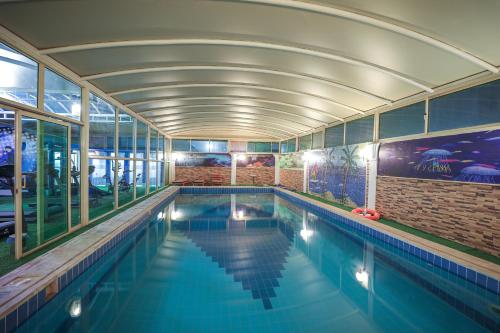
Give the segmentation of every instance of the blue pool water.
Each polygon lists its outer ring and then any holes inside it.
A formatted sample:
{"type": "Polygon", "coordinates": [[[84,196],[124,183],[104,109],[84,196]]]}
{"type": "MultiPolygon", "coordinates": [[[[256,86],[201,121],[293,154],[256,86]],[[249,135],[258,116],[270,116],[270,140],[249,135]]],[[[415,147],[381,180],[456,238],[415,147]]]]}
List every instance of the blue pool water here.
{"type": "Polygon", "coordinates": [[[368,236],[344,229],[341,225],[305,210],[272,193],[262,194],[195,195],[181,194],[161,210],[158,216],[130,235],[63,290],[20,328],[22,332],[327,332],[482,332],[500,330],[499,296],[368,236]]]}

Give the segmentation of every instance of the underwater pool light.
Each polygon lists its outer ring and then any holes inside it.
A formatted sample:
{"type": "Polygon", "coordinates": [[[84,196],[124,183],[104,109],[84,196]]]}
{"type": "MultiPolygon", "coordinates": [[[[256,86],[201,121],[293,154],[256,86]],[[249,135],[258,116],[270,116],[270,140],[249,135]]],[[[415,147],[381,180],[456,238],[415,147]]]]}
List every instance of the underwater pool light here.
{"type": "Polygon", "coordinates": [[[304,239],[303,240],[307,242],[312,235],[313,237],[314,231],[312,230],[303,228],[300,232],[300,236],[304,239]]]}
{"type": "Polygon", "coordinates": [[[182,217],[182,213],[179,211],[173,210],[171,213],[171,218],[172,220],[176,220],[182,217]]]}
{"type": "Polygon", "coordinates": [[[77,318],[81,315],[82,309],[82,302],[80,297],[76,297],[70,302],[68,311],[69,315],[73,318],[77,318]]]}
{"type": "Polygon", "coordinates": [[[366,288],[368,287],[368,283],[369,275],[365,270],[360,270],[355,273],[356,280],[362,285],[362,286],[366,288]]]}

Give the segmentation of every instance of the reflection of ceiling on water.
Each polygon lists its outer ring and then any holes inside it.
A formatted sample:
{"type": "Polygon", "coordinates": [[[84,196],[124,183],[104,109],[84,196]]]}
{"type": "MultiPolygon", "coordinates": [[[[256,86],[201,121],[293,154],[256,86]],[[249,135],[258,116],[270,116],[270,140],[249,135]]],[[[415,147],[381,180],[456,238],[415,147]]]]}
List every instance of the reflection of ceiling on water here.
{"type": "Polygon", "coordinates": [[[278,279],[282,277],[282,272],[293,241],[294,234],[292,229],[274,219],[244,222],[240,221],[208,221],[199,220],[195,222],[173,222],[174,229],[180,230],[190,239],[209,257],[228,273],[233,276],[234,282],[241,283],[244,290],[249,290],[253,298],[262,300],[265,309],[272,309],[271,298],[276,297],[275,288],[280,286],[278,279]]]}

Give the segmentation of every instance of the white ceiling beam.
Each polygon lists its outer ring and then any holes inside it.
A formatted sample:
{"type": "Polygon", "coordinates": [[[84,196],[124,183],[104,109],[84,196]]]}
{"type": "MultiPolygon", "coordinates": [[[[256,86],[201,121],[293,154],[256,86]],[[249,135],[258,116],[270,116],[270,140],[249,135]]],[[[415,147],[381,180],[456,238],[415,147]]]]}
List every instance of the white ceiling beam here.
{"type": "Polygon", "coordinates": [[[200,88],[208,88],[212,87],[219,88],[239,88],[261,90],[281,93],[290,94],[302,97],[320,99],[328,103],[354,112],[359,114],[364,115],[364,111],[337,101],[323,96],[291,90],[272,87],[264,85],[260,85],[241,83],[185,83],[181,84],[172,84],[160,86],[152,86],[112,92],[107,93],[112,96],[141,92],[145,92],[165,89],[200,88]]]}
{"type": "Polygon", "coordinates": [[[269,132],[265,131],[260,131],[252,129],[247,127],[233,126],[228,127],[214,126],[208,125],[206,126],[196,126],[179,130],[167,131],[166,132],[173,135],[178,135],[182,133],[190,132],[200,130],[221,130],[226,131],[231,130],[246,131],[250,133],[256,133],[254,134],[264,135],[270,138],[275,139],[279,141],[289,136],[278,136],[274,133],[269,132]]]}
{"type": "MultiPolygon", "coordinates": [[[[377,27],[386,30],[408,37],[427,44],[457,56],[480,67],[493,73],[498,73],[499,69],[481,58],[447,42],[443,41],[438,38],[427,35],[408,27],[403,26],[401,22],[371,13],[363,12],[359,10],[341,8],[330,5],[321,4],[317,4],[309,2],[293,0],[241,0],[245,2],[268,5],[279,7],[291,8],[331,16],[338,17],[377,27]]],[[[224,0],[234,2],[234,0],[224,0]]]]}
{"type": "Polygon", "coordinates": [[[322,84],[328,85],[332,87],[343,89],[362,96],[374,99],[387,105],[390,105],[394,102],[391,100],[352,86],[328,79],[316,76],[293,72],[257,67],[239,66],[215,65],[186,65],[184,66],[172,66],[152,67],[140,68],[108,72],[85,76],[82,78],[86,80],[93,80],[103,78],[127,75],[158,72],[179,71],[207,70],[224,71],[233,71],[268,74],[274,75],[283,76],[312,81],[322,84]]]}
{"type": "Polygon", "coordinates": [[[244,119],[251,120],[266,121],[266,119],[273,119],[271,120],[267,120],[268,124],[284,125],[288,128],[297,130],[301,131],[314,129],[314,127],[281,118],[269,116],[253,114],[236,113],[230,114],[227,112],[197,112],[199,113],[182,114],[190,117],[172,118],[162,118],[154,119],[153,121],[157,126],[160,124],[169,124],[173,125],[177,123],[183,123],[188,122],[194,119],[208,119],[206,120],[215,119],[244,119]],[[207,117],[207,114],[227,114],[222,117],[207,117]],[[244,117],[244,115],[248,115],[255,116],[255,118],[249,117],[244,117]],[[302,128],[296,127],[296,125],[302,126],[302,128]]]}
{"type": "Polygon", "coordinates": [[[252,128],[258,130],[266,130],[272,133],[278,132],[285,136],[295,136],[305,131],[291,132],[293,131],[284,130],[269,126],[263,125],[260,123],[253,123],[233,121],[205,121],[201,122],[193,122],[185,124],[181,124],[174,126],[159,126],[159,128],[168,132],[174,130],[178,129],[187,128],[190,126],[201,125],[199,126],[208,125],[212,125],[224,127],[224,126],[233,125],[243,127],[252,128]]]}
{"type": "MultiPolygon", "coordinates": [[[[319,113],[336,120],[344,122],[343,118],[333,115],[329,112],[306,106],[303,106],[284,102],[260,98],[256,98],[251,96],[226,95],[224,96],[187,96],[154,100],[144,101],[126,104],[127,107],[131,107],[141,105],[158,102],[179,101],[211,100],[231,99],[235,99],[251,101],[260,102],[284,106],[289,107],[298,108],[304,110],[310,110],[319,113]]],[[[151,111],[156,109],[149,109],[141,111],[142,112],[151,111]]]]}
{"type": "Polygon", "coordinates": [[[172,39],[140,40],[112,41],[73,45],[51,48],[41,49],[40,52],[46,55],[80,51],[101,49],[105,48],[126,47],[156,46],[173,45],[212,45],[242,47],[268,49],[299,54],[347,63],[352,65],[371,69],[393,77],[399,80],[429,92],[433,92],[432,88],[420,82],[416,79],[388,68],[375,64],[334,53],[315,50],[308,47],[300,47],[289,45],[257,41],[241,40],[211,39],[196,38],[190,39],[172,39]]]}
{"type": "Polygon", "coordinates": [[[241,111],[232,109],[231,113],[232,112],[245,112],[250,113],[253,109],[258,110],[262,110],[267,112],[276,113],[308,120],[314,122],[318,123],[320,125],[328,125],[328,123],[316,119],[311,117],[298,114],[291,112],[279,110],[271,108],[250,105],[240,104],[192,104],[188,105],[184,105],[164,108],[153,111],[149,111],[137,112],[149,119],[153,119],[156,117],[162,116],[183,114],[185,113],[184,109],[188,109],[195,108],[193,109],[202,108],[206,109],[209,108],[234,108],[234,107],[247,109],[247,111],[241,111]],[[176,112],[171,112],[173,110],[176,112]]]}

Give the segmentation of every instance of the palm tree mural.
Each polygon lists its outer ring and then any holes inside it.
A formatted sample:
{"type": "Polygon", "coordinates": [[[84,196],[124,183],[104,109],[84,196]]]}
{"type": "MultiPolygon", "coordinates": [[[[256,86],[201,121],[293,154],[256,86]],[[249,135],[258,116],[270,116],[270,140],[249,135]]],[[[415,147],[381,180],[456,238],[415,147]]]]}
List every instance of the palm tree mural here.
{"type": "Polygon", "coordinates": [[[354,146],[345,146],[342,150],[343,156],[340,158],[343,163],[344,174],[343,175],[343,184],[342,189],[341,202],[345,204],[347,200],[347,185],[349,176],[352,170],[357,168],[356,157],[356,151],[358,150],[358,146],[356,145],[354,146]]]}

